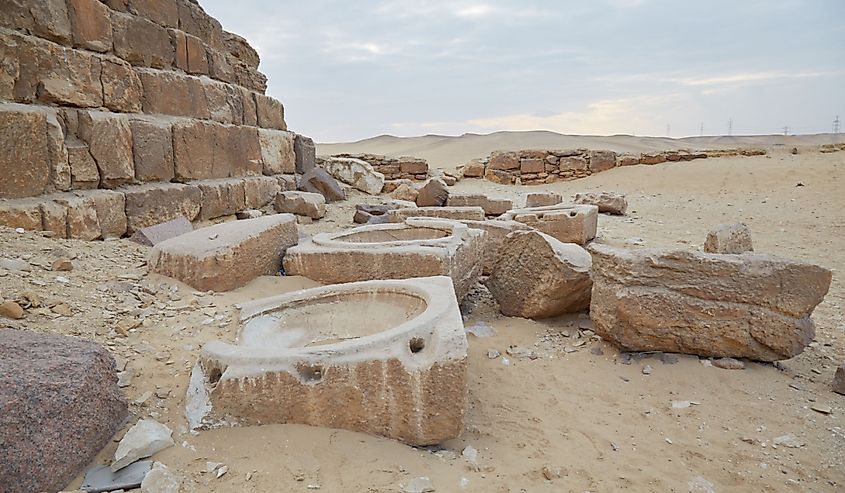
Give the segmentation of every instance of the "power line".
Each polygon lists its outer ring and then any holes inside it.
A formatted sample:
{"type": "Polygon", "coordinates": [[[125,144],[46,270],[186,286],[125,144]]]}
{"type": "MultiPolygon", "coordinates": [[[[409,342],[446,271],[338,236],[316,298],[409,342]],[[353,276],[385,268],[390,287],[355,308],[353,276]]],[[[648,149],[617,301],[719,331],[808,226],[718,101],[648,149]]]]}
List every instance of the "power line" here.
{"type": "Polygon", "coordinates": [[[703,136],[704,132],[704,125],[703,120],[700,124],[700,136],[703,136]]]}
{"type": "Polygon", "coordinates": [[[840,120],[838,115],[837,115],[834,120],[833,125],[833,133],[838,136],[840,129],[840,120]]]}
{"type": "Polygon", "coordinates": [[[789,128],[788,126],[784,126],[783,129],[783,133],[785,137],[786,135],[787,137],[789,128]]]}

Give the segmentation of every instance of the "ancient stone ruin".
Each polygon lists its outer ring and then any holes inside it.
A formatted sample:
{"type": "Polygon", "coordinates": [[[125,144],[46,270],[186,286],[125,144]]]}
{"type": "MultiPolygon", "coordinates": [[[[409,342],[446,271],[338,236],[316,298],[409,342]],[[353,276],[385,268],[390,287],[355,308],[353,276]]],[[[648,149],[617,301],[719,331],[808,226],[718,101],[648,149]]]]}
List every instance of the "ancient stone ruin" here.
{"type": "Polygon", "coordinates": [[[274,423],[297,423],[359,431],[393,438],[415,445],[435,444],[461,435],[466,410],[467,342],[451,278],[442,276],[401,280],[378,280],[326,286],[243,304],[240,308],[238,345],[217,341],[206,344],[191,377],[186,413],[191,426],[250,425],[274,423]]]}
{"type": "Polygon", "coordinates": [[[158,2],[78,0],[46,0],[42,2],[4,2],[0,16],[0,139],[0,225],[47,231],[58,237],[91,239],[129,235],[142,228],[182,216],[192,221],[214,219],[248,209],[258,209],[274,200],[279,190],[295,187],[294,172],[305,173],[314,163],[314,145],[310,140],[287,131],[282,103],[264,94],[267,80],[258,70],[259,57],[244,39],[225,30],[194,1],[176,0],[158,2]]]}

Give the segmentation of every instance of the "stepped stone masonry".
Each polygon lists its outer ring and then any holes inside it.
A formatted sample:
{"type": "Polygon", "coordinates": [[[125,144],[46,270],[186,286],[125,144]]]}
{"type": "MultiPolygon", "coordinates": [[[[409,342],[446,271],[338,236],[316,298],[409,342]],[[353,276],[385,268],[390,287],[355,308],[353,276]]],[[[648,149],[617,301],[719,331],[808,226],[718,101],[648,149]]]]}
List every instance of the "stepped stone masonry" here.
{"type": "Polygon", "coordinates": [[[389,437],[413,445],[431,445],[456,437],[462,433],[467,405],[467,341],[452,282],[448,277],[441,276],[399,280],[377,280],[325,286],[241,304],[237,321],[238,345],[216,340],[205,345],[193,371],[186,397],[186,415],[191,428],[280,423],[295,423],[351,430],[389,437]]]}
{"type": "Polygon", "coordinates": [[[227,32],[195,2],[188,0],[127,1],[123,0],[13,0],[0,9],[0,139],[0,225],[50,231],[59,236],[86,239],[123,234],[180,216],[193,220],[205,220],[241,212],[251,201],[253,208],[269,204],[281,187],[246,197],[251,177],[278,177],[306,171],[314,165],[314,142],[287,130],[282,103],[264,94],[267,79],[258,71],[259,57],[243,38],[227,32]],[[77,199],[78,191],[107,189],[123,195],[124,207],[98,207],[96,222],[91,205],[77,199]],[[79,221],[62,223],[65,208],[87,217],[88,228],[80,229],[79,221]],[[138,209],[139,195],[156,195],[158,205],[144,198],[146,211],[138,209]],[[183,183],[192,188],[174,188],[173,182],[183,183]],[[121,222],[129,224],[123,232],[117,231],[121,222]],[[224,185],[207,180],[233,180],[224,185]],[[101,234],[93,234],[99,221],[101,234]]]}

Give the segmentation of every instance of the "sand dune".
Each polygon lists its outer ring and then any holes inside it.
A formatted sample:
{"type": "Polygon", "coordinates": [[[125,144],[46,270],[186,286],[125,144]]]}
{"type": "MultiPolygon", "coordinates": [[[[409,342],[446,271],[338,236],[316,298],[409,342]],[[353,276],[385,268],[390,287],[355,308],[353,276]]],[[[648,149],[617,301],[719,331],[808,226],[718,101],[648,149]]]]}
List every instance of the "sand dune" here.
{"type": "MultiPolygon", "coordinates": [[[[427,159],[432,167],[449,169],[463,164],[471,159],[485,156],[495,150],[592,148],[636,153],[675,149],[710,149],[748,147],[759,147],[768,148],[816,146],[835,142],[837,135],[827,134],[794,136],[772,135],[748,136],[709,136],[674,139],[665,137],[645,137],[626,135],[600,136],[580,135],[565,135],[547,131],[535,131],[519,132],[504,131],[488,134],[466,134],[459,136],[448,136],[430,135],[415,137],[399,137],[384,135],[355,142],[318,144],[318,154],[325,155],[341,153],[369,153],[393,156],[409,155],[427,159]]],[[[844,139],[840,134],[839,141],[844,139]]]]}

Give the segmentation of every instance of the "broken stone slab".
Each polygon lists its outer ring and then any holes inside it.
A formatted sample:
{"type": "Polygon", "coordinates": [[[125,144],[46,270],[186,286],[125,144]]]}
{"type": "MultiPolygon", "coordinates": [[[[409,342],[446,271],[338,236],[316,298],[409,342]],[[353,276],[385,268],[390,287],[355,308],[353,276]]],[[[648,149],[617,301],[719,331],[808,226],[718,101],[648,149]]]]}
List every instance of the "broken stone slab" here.
{"type": "Polygon", "coordinates": [[[289,249],[284,259],[284,271],[290,275],[300,275],[322,283],[338,283],[382,279],[400,279],[425,276],[445,275],[452,278],[457,296],[461,301],[475,283],[482,269],[483,250],[486,233],[456,222],[424,218],[412,218],[398,224],[367,225],[335,233],[320,233],[294,247],[289,249]]]}
{"type": "Polygon", "coordinates": [[[524,231],[531,230],[532,228],[520,222],[495,219],[493,220],[467,220],[459,221],[473,229],[479,229],[487,232],[484,248],[484,258],[483,262],[482,275],[490,275],[493,271],[499,259],[506,236],[515,231],[524,231]]]}
{"type": "Polygon", "coordinates": [[[141,493],[179,493],[181,488],[181,480],[177,474],[171,471],[161,463],[156,462],[151,470],[143,479],[140,485],[141,489],[141,493]]]}
{"type": "Polygon", "coordinates": [[[275,274],[279,269],[284,252],[299,241],[295,216],[291,214],[274,214],[251,219],[227,222],[186,233],[157,244],[148,254],[148,263],[150,271],[179,280],[199,290],[227,291],[245,285],[257,276],[275,274]]]}
{"type": "Polygon", "coordinates": [[[130,238],[131,241],[148,246],[154,246],[162,242],[188,232],[193,231],[192,223],[183,217],[182,217],[151,226],[147,227],[135,232],[130,238]]]}
{"type": "Polygon", "coordinates": [[[128,414],[127,404],[117,386],[114,360],[107,349],[96,343],[77,338],[44,334],[24,330],[0,329],[0,457],[0,478],[5,492],[22,493],[60,490],[73,480],[110,440],[128,414]]]}
{"type": "Polygon", "coordinates": [[[186,399],[186,414],[191,428],[278,423],[294,423],[350,430],[384,436],[413,445],[432,445],[461,435],[467,403],[467,341],[451,278],[443,276],[396,280],[379,280],[333,285],[304,290],[241,304],[238,316],[238,345],[216,340],[205,345],[191,376],[186,399]]]}
{"type": "Polygon", "coordinates": [[[324,169],[316,167],[308,171],[301,177],[299,187],[300,190],[308,192],[320,193],[324,196],[327,202],[332,202],[346,199],[346,193],[333,177],[327,173],[324,169]]]}
{"type": "Polygon", "coordinates": [[[490,292],[497,301],[504,315],[535,319],[544,318],[585,310],[589,307],[592,284],[590,273],[592,261],[589,253],[580,246],[570,243],[563,243],[548,235],[535,231],[516,231],[508,234],[501,247],[499,259],[486,283],[490,292]]]}
{"type": "Polygon", "coordinates": [[[480,194],[452,194],[448,197],[447,206],[478,206],[482,208],[487,216],[498,216],[505,213],[513,208],[513,203],[510,199],[500,198],[493,198],[480,194]]]}
{"type": "Polygon", "coordinates": [[[114,455],[114,460],[110,467],[114,473],[138,460],[152,456],[156,453],[176,444],[171,437],[172,432],[168,427],[152,419],[141,419],[130,428],[119,443],[114,455]]]}
{"type": "Polygon", "coordinates": [[[525,208],[530,208],[548,206],[550,206],[559,204],[564,200],[560,194],[549,192],[544,192],[542,193],[529,193],[526,198],[525,208]]]}
{"type": "Polygon", "coordinates": [[[301,216],[306,216],[315,219],[319,219],[325,216],[326,212],[326,204],[324,196],[318,193],[295,191],[278,192],[275,202],[275,211],[285,213],[292,213],[301,216]]]}
{"type": "Polygon", "coordinates": [[[412,202],[416,205],[416,201],[419,195],[419,191],[410,183],[403,183],[389,193],[390,197],[396,200],[400,200],[412,202]]]}
{"type": "Polygon", "coordinates": [[[831,271],[813,264],[758,254],[735,256],[655,249],[629,250],[602,245],[592,245],[593,263],[593,286],[591,310],[595,331],[605,339],[631,351],[659,351],[694,354],[699,356],[745,358],[764,361],[787,359],[799,354],[813,340],[815,329],[811,316],[813,309],[822,301],[830,286],[831,271]]]}
{"type": "Polygon", "coordinates": [[[736,223],[732,224],[721,224],[708,232],[704,246],[704,251],[709,253],[732,254],[739,254],[753,251],[753,244],[750,229],[743,223],[736,223]]]}
{"type": "Polygon", "coordinates": [[[845,395],[845,362],[836,369],[833,381],[832,387],[833,391],[840,394],[845,395]]]}
{"type": "Polygon", "coordinates": [[[328,173],[340,181],[350,185],[360,191],[373,195],[381,193],[384,183],[384,175],[378,172],[368,163],[359,159],[353,158],[330,157],[323,160],[323,166],[328,173]]]}
{"type": "Polygon", "coordinates": [[[479,221],[484,220],[485,215],[484,210],[480,207],[475,206],[471,207],[435,207],[400,208],[388,211],[388,221],[393,223],[402,222],[411,217],[426,217],[461,221],[466,220],[475,220],[479,221]]]}
{"type": "Polygon", "coordinates": [[[504,220],[514,220],[528,225],[564,243],[575,243],[582,246],[596,237],[598,217],[598,207],[591,205],[575,205],[557,204],[557,205],[510,210],[498,218],[504,220]]]}
{"type": "Polygon", "coordinates": [[[128,490],[140,487],[143,481],[150,471],[153,465],[153,461],[139,461],[131,464],[116,472],[112,471],[110,467],[105,465],[99,465],[87,470],[80,489],[88,493],[99,493],[122,490],[128,490]]]}
{"type": "Polygon", "coordinates": [[[585,204],[598,206],[598,213],[606,213],[614,215],[625,215],[628,205],[625,195],[613,192],[601,191],[603,192],[597,192],[579,193],[574,196],[574,202],[577,204],[585,204]]]}
{"type": "MultiPolygon", "coordinates": [[[[423,186],[417,190],[415,201],[418,207],[426,207],[445,206],[448,200],[450,193],[447,185],[444,180],[437,178],[432,178],[423,186]]],[[[395,195],[391,195],[395,198],[401,198],[395,195]]]]}
{"type": "Polygon", "coordinates": [[[392,208],[388,205],[376,204],[356,204],[356,211],[353,217],[353,222],[359,224],[379,224],[387,221],[386,213],[392,208]]]}

